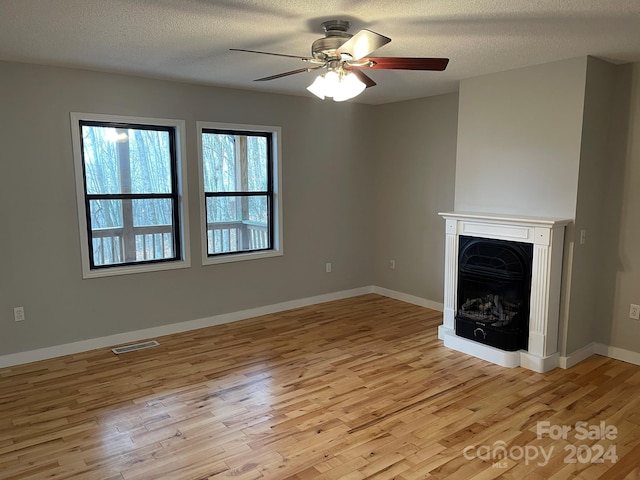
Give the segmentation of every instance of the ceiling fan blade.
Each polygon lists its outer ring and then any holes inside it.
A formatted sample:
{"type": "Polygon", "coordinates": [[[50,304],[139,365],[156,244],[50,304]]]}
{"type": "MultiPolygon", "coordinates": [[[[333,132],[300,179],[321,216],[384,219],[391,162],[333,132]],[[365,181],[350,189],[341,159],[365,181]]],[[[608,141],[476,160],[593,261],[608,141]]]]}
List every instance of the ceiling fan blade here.
{"type": "Polygon", "coordinates": [[[359,31],[337,49],[337,54],[349,54],[353,60],[358,60],[369,55],[369,54],[390,42],[392,40],[387,37],[371,31],[364,29],[359,31]]]}
{"type": "Polygon", "coordinates": [[[305,57],[293,55],[281,54],[268,52],[256,51],[255,50],[239,49],[231,48],[230,51],[246,52],[250,53],[254,53],[268,55],[284,57],[300,59],[304,60],[308,60],[309,58],[310,57],[305,57]]]}
{"type": "Polygon", "coordinates": [[[356,75],[361,82],[365,84],[367,88],[377,85],[375,81],[368,76],[363,72],[357,68],[353,67],[345,66],[345,69],[348,70],[356,75]]]}
{"type": "Polygon", "coordinates": [[[299,69],[278,74],[266,77],[260,78],[253,81],[267,81],[276,79],[291,75],[301,73],[305,73],[320,68],[324,65],[313,67],[307,67],[299,69]]]}
{"type": "Polygon", "coordinates": [[[370,57],[367,59],[376,63],[370,66],[362,65],[361,68],[386,69],[415,70],[421,70],[442,71],[446,69],[449,59],[445,58],[422,58],[400,57],[370,57]]]}

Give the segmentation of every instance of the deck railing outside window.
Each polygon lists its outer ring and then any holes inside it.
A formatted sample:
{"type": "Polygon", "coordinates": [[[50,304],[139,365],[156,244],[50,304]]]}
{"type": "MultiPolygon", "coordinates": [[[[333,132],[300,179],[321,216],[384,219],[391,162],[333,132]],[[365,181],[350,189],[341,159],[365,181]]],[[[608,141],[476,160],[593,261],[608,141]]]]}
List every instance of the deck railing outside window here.
{"type": "MultiPolygon", "coordinates": [[[[248,221],[208,223],[207,227],[207,239],[209,251],[217,253],[228,253],[269,248],[268,230],[266,225],[261,223],[248,221]]],[[[136,257],[136,261],[155,260],[170,258],[174,255],[174,247],[172,243],[172,231],[170,225],[134,227],[136,257]]],[[[95,265],[124,263],[126,256],[123,228],[93,229],[93,252],[95,265]]]]}

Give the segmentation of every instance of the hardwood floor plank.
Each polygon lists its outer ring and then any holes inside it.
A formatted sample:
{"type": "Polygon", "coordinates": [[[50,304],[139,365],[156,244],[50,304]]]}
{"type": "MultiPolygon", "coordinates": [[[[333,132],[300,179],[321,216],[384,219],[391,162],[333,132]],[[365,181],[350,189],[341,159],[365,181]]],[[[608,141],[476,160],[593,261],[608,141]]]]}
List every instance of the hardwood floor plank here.
{"type": "Polygon", "coordinates": [[[160,347],[115,356],[108,348],[0,370],[0,479],[45,478],[95,480],[316,479],[475,479],[633,479],[640,474],[637,461],[640,450],[640,367],[595,355],[572,368],[540,374],[519,368],[509,370],[445,348],[436,336],[442,313],[371,294],[159,338],[160,347]],[[583,455],[595,453],[598,448],[616,447],[617,463],[566,462],[567,448],[580,448],[583,455]],[[595,428],[603,422],[618,429],[616,439],[576,439],[576,421],[595,428]],[[548,431],[538,436],[540,421],[549,427],[572,429],[564,438],[552,438],[548,431]],[[528,453],[552,452],[544,463],[517,456],[528,453]]]}

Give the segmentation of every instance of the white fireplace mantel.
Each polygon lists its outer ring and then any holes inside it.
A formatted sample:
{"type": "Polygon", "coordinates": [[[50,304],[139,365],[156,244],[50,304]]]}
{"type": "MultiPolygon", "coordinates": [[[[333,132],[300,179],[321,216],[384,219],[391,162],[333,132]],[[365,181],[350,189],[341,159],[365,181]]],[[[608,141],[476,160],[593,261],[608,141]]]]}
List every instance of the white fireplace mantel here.
{"type": "Polygon", "coordinates": [[[439,213],[446,221],[444,308],[443,324],[439,328],[439,338],[444,341],[445,346],[506,367],[515,367],[519,366],[540,372],[548,371],[558,366],[559,361],[558,344],[559,313],[564,235],[565,228],[572,220],[563,219],[460,212],[445,212],[439,213]],[[457,307],[458,250],[460,236],[467,236],[506,240],[533,244],[532,281],[530,303],[529,336],[528,349],[515,352],[508,352],[455,335],[455,315],[457,307]]]}

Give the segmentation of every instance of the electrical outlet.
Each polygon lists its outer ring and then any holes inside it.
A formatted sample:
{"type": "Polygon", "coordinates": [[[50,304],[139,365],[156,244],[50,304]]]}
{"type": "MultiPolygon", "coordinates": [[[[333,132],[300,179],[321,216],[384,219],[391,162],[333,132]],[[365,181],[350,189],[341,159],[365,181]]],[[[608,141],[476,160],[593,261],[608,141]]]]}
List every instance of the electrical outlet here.
{"type": "Polygon", "coordinates": [[[24,307],[20,306],[14,308],[14,320],[17,322],[26,320],[25,319],[24,307]]]}
{"type": "Polygon", "coordinates": [[[632,304],[630,304],[629,317],[629,318],[637,320],[640,320],[640,305],[632,304]]]}
{"type": "Polygon", "coordinates": [[[389,268],[393,270],[396,268],[396,261],[393,259],[391,259],[389,263],[389,268]]]}
{"type": "Polygon", "coordinates": [[[332,264],[329,262],[327,262],[325,266],[325,269],[326,273],[331,273],[332,271],[332,264]]]}
{"type": "Polygon", "coordinates": [[[586,243],[586,230],[582,229],[584,230],[580,230],[580,244],[582,245],[586,243]]]}

